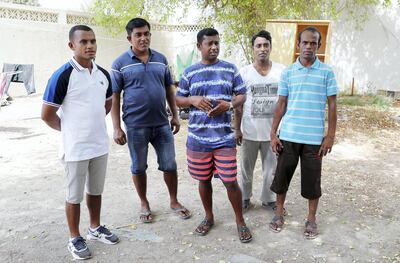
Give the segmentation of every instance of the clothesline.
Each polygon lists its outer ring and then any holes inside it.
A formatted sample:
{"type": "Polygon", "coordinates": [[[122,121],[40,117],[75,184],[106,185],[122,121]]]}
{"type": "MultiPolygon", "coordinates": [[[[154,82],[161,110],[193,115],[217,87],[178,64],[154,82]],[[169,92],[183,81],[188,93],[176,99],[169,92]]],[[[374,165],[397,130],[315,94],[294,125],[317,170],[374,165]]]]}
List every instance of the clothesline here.
{"type": "Polygon", "coordinates": [[[4,74],[9,75],[7,76],[21,73],[24,71],[10,71],[6,72],[1,72],[4,74]]]}

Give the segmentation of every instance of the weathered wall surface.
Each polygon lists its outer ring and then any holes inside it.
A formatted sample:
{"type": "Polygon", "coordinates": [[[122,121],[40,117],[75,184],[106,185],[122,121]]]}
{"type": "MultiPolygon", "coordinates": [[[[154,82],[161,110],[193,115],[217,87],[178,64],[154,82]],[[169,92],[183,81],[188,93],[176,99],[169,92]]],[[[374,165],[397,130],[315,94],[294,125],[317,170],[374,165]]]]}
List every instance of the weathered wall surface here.
{"type": "Polygon", "coordinates": [[[375,91],[380,89],[400,91],[400,8],[395,5],[391,8],[387,9],[378,8],[370,11],[370,20],[364,25],[362,30],[356,30],[353,24],[346,21],[346,17],[343,16],[340,20],[332,24],[332,32],[330,52],[330,62],[337,74],[341,88],[349,88],[353,77],[355,81],[355,86],[359,92],[364,92],[375,91]]]}
{"type": "MultiPolygon", "coordinates": [[[[386,90],[400,91],[400,19],[400,9],[396,4],[389,8],[379,8],[371,9],[369,19],[362,27],[362,29],[357,29],[354,22],[349,21],[345,14],[337,20],[330,23],[330,33],[328,37],[326,56],[326,62],[333,67],[341,90],[346,90],[350,89],[353,77],[357,93],[374,92],[381,89],[386,90]]],[[[273,42],[273,47],[271,59],[287,65],[292,62],[296,28],[295,23],[280,23],[279,21],[272,23],[267,23],[267,30],[271,31],[273,42]]]]}
{"type": "MultiPolygon", "coordinates": [[[[85,13],[72,13],[63,11],[51,10],[35,7],[15,5],[0,2],[0,30],[1,34],[0,49],[0,72],[4,63],[27,64],[34,64],[36,89],[38,93],[42,93],[51,74],[71,57],[72,53],[68,46],[68,31],[74,24],[86,24],[90,25],[91,21],[87,18],[85,13]]],[[[152,25],[152,42],[151,47],[161,52],[167,56],[172,70],[175,74],[176,68],[176,55],[178,54],[185,59],[188,54],[195,48],[196,36],[199,27],[193,25],[152,25]]],[[[96,62],[107,69],[111,66],[113,60],[130,47],[125,34],[117,37],[112,37],[99,27],[91,26],[95,31],[98,44],[96,62]]],[[[13,83],[9,95],[24,95],[24,89],[13,83]]]]}

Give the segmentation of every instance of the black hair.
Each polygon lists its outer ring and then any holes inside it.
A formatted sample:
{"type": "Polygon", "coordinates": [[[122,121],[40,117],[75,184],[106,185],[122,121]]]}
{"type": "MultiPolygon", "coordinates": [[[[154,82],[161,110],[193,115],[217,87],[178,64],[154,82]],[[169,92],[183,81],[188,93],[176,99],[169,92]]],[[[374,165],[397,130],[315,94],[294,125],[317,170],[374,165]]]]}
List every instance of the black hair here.
{"type": "Polygon", "coordinates": [[[301,31],[298,36],[298,41],[300,44],[301,40],[301,36],[303,32],[308,31],[312,33],[318,33],[319,36],[318,41],[318,45],[322,44],[321,43],[321,34],[319,30],[317,28],[313,27],[307,27],[301,31]]]}
{"type": "Polygon", "coordinates": [[[264,30],[262,30],[257,33],[258,34],[253,35],[252,39],[251,40],[252,46],[254,46],[255,39],[259,37],[264,38],[269,41],[272,46],[272,40],[271,35],[268,31],[264,30]]]}
{"type": "Polygon", "coordinates": [[[201,30],[200,30],[197,35],[197,43],[201,44],[201,43],[203,40],[204,36],[214,36],[219,35],[218,31],[216,29],[212,28],[205,28],[201,30]]]}
{"type": "Polygon", "coordinates": [[[80,30],[85,31],[90,31],[94,32],[91,28],[85,25],[76,25],[72,27],[69,32],[69,41],[72,41],[74,37],[74,34],[75,32],[80,30]]]}
{"type": "Polygon", "coordinates": [[[125,28],[128,35],[129,36],[133,32],[134,28],[139,28],[147,26],[149,29],[150,30],[151,28],[149,22],[142,18],[132,18],[127,24],[125,28]]]}

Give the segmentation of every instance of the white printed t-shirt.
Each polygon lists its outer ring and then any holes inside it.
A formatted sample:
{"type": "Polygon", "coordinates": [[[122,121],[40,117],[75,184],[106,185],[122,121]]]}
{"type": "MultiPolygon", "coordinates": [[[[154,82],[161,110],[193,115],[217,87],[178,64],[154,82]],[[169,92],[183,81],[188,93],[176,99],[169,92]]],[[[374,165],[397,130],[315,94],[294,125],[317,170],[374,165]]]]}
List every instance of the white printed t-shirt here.
{"type": "Polygon", "coordinates": [[[247,97],[243,109],[243,115],[241,125],[241,130],[243,134],[243,138],[247,140],[258,141],[270,141],[270,132],[272,124],[273,115],[278,99],[278,85],[283,69],[284,71],[285,66],[279,63],[271,62],[272,64],[270,71],[266,76],[262,76],[254,67],[253,64],[247,65],[240,70],[240,73],[247,88],[247,97]]]}

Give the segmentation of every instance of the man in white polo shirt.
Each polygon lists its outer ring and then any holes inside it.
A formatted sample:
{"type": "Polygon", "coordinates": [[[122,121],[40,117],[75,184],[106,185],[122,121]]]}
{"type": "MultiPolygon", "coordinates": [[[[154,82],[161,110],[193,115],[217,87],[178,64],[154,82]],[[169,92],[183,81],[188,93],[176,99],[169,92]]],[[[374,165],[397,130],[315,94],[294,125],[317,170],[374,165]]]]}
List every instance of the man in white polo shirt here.
{"type": "Polygon", "coordinates": [[[86,198],[90,219],[90,224],[87,235],[87,239],[100,241],[107,244],[116,244],[119,240],[117,236],[100,224],[101,196],[103,191],[106,172],[109,147],[105,119],[106,114],[110,111],[112,94],[110,77],[107,71],[94,63],[97,48],[95,35],[92,29],[83,25],[78,25],[71,28],[69,35],[69,46],[74,55],[72,59],[56,71],[49,80],[43,97],[42,118],[50,127],[61,132],[62,136],[62,145],[60,149],[60,156],[64,162],[67,183],[66,206],[66,213],[70,234],[68,248],[75,259],[86,259],[91,257],[91,253],[79,231],[80,205],[83,199],[84,189],[86,183],[86,198]]]}

